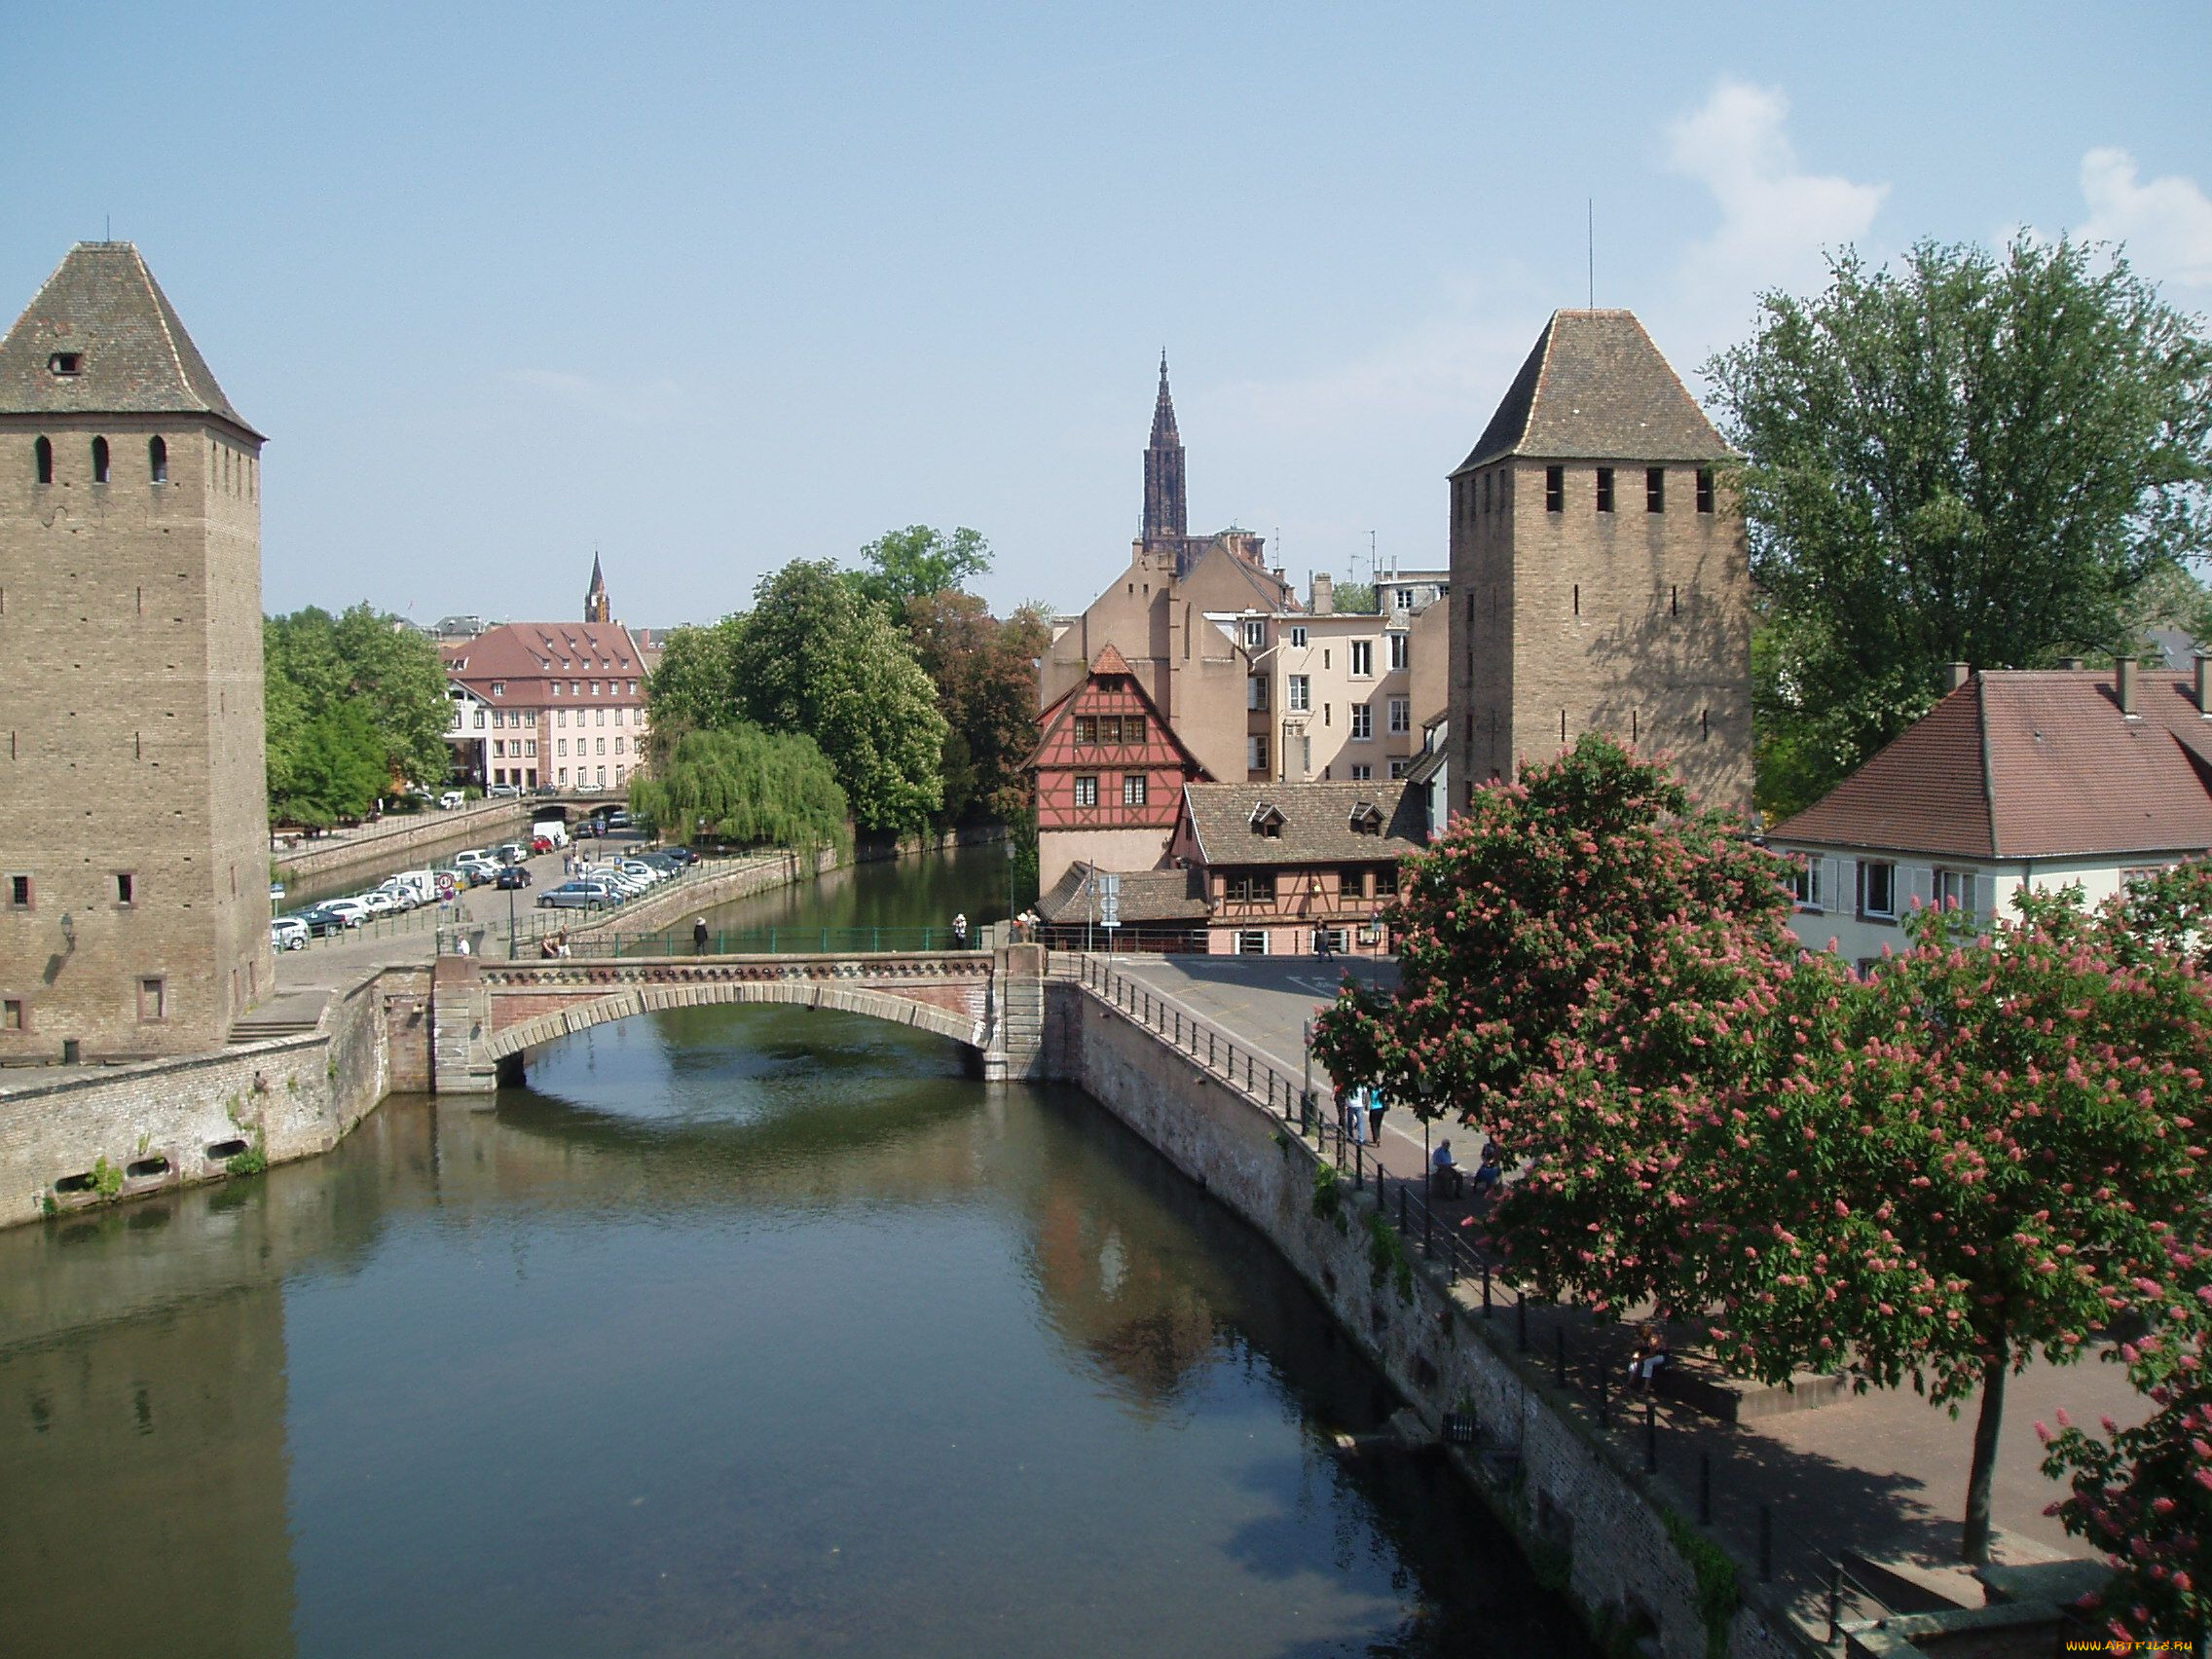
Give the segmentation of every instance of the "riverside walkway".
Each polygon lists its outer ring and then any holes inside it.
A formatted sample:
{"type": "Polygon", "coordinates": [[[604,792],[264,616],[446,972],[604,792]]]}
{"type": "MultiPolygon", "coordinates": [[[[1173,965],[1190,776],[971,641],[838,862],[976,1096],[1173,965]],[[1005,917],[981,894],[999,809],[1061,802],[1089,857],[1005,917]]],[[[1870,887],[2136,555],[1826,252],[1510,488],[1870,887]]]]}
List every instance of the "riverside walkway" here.
{"type": "MultiPolygon", "coordinates": [[[[1529,1368],[1568,1378],[1577,1410],[1632,1462],[1650,1467],[1681,1515],[1703,1518],[1751,1579],[1766,1570],[1808,1634],[1825,1638],[1829,1590],[1842,1564],[1846,1617],[1981,1604],[1981,1586],[1956,1564],[1973,1427],[1973,1402],[1956,1419],[1906,1389],[1855,1395],[1763,1393],[1736,1423],[1663,1400],[1647,1419],[1642,1401],[1628,1402],[1616,1387],[1632,1333],[1572,1309],[1530,1305],[1527,1315],[1529,1368]],[[1613,1378],[1603,1405],[1594,1382],[1602,1370],[1613,1378]]],[[[1306,1076],[1305,1026],[1348,973],[1375,984],[1394,980],[1393,964],[1342,960],[1119,956],[1108,971],[1156,999],[1144,1014],[1167,1038],[1196,1024],[1217,1029],[1294,1081],[1306,1076]]],[[[2086,1554],[2044,1510],[2062,1491],[2041,1473],[2042,1450],[2033,1425],[2064,1408],[2079,1420],[2140,1421],[2147,1408],[2100,1350],[2068,1368],[2037,1362],[2010,1382],[1995,1485],[1996,1561],[2020,1567],[2086,1554]]],[[[1482,1308],[1481,1249],[1434,1242],[1448,1229],[1464,1241],[1481,1236],[1475,1205],[1441,1201],[1421,1216],[1425,1145],[1420,1121],[1402,1107],[1387,1113],[1382,1144],[1359,1153],[1367,1181],[1410,1207],[1409,1242],[1419,1256],[1425,1220],[1430,1249],[1464,1250],[1456,1295],[1473,1310],[1482,1308]]],[[[1439,1124],[1470,1171],[1483,1140],[1482,1125],[1439,1124]]],[[[1521,1319],[1500,1269],[1492,1283],[1493,1318],[1521,1319]]],[[[1671,1327],[1676,1354],[1696,1364],[1694,1328],[1671,1327]]],[[[1326,1099],[1326,1073],[1313,1066],[1314,1088],[1326,1099]]]]}

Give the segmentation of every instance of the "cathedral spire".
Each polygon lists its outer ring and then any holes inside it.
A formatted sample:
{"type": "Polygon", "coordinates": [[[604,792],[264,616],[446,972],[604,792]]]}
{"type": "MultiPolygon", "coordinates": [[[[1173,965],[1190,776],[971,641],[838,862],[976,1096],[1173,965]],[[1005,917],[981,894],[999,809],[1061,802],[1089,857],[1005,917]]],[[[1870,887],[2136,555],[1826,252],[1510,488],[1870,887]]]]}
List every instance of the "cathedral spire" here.
{"type": "Polygon", "coordinates": [[[587,623],[608,623],[611,621],[610,600],[605,584],[599,554],[595,548],[592,572],[585,600],[583,620],[587,623]]]}
{"type": "Polygon", "coordinates": [[[1150,443],[1145,458],[1145,487],[1143,539],[1147,545],[1180,539],[1188,535],[1184,471],[1184,451],[1178,435],[1169,387],[1166,351],[1161,352],[1159,387],[1150,443]]]}

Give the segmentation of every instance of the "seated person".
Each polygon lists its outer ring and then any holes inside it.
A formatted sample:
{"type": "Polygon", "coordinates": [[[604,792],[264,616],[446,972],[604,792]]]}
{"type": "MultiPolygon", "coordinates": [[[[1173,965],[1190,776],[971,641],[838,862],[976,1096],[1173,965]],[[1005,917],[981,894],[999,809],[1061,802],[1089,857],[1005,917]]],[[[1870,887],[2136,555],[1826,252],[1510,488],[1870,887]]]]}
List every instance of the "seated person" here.
{"type": "Polygon", "coordinates": [[[1478,1198],[1493,1192],[1501,1181],[1502,1169],[1493,1148],[1487,1152],[1474,1177],[1475,1194],[1478,1198]]]}
{"type": "Polygon", "coordinates": [[[1451,1141],[1447,1138],[1438,1143],[1431,1156],[1431,1189],[1455,1197],[1460,1196],[1463,1186],[1463,1173],[1457,1165],[1451,1149],[1451,1141]]]}
{"type": "Polygon", "coordinates": [[[1664,1334],[1655,1323],[1645,1326],[1628,1367],[1630,1387],[1633,1392],[1644,1392],[1649,1390],[1656,1373],[1669,1362],[1670,1356],[1664,1334]]]}

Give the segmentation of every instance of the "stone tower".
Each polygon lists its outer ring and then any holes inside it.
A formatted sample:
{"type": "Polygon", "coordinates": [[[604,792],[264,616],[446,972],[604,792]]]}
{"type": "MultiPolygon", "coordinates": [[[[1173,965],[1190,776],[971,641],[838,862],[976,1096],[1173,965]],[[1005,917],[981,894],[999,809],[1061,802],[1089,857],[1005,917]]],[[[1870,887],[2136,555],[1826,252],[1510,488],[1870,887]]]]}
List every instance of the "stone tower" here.
{"type": "Polygon", "coordinates": [[[1168,381],[1167,358],[1163,350],[1150,443],[1145,456],[1145,490],[1142,541],[1147,548],[1178,546],[1188,535],[1185,481],[1185,452],[1178,435],[1168,381]]]}
{"type": "Polygon", "coordinates": [[[587,623],[608,623],[612,621],[609,597],[606,588],[599,556],[595,550],[593,567],[584,604],[583,621],[587,623]]]}
{"type": "Polygon", "coordinates": [[[1467,461],[1450,476],[1453,616],[1450,707],[1454,805],[1465,805],[1477,786],[1512,776],[1521,760],[1547,758],[1586,730],[1604,730],[1645,755],[1670,756],[1689,788],[1707,804],[1749,814],[1751,791],[1749,567],[1743,519],[1725,470],[1734,457],[1633,313],[1623,310],[1555,312],[1467,461]]]}
{"type": "Polygon", "coordinates": [[[260,571],[260,435],[234,410],[134,245],[103,241],[74,246],[0,345],[0,1059],[115,1058],[210,1050],[224,1044],[232,1020],[272,988],[260,571]]]}

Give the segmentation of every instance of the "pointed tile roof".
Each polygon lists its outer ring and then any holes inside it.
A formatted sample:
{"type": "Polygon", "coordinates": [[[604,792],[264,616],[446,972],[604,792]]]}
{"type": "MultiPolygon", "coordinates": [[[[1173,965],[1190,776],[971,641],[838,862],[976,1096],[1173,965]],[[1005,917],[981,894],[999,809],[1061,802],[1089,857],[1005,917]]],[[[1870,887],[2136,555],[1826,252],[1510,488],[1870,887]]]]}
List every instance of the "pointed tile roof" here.
{"type": "Polygon", "coordinates": [[[605,587],[600,556],[596,550],[595,553],[591,575],[587,591],[602,591],[605,587]]]}
{"type": "Polygon", "coordinates": [[[1772,841],[1993,859],[2106,856],[2212,849],[2212,724],[2195,706],[2192,675],[2147,672],[2138,677],[2138,719],[2121,713],[2113,670],[1985,672],[1946,697],[1824,798],[1769,831],[1772,841]]]}
{"type": "Polygon", "coordinates": [[[258,437],[233,407],[134,245],[127,242],[81,242],[72,248],[6,336],[0,339],[0,414],[187,414],[211,416],[258,437]],[[56,372],[56,359],[71,353],[77,360],[73,372],[56,372]]]}
{"type": "Polygon", "coordinates": [[[1090,675],[1132,675],[1133,671],[1124,656],[1110,642],[1102,647],[1090,665],[1089,671],[1090,675]]]}
{"type": "Polygon", "coordinates": [[[1563,310],[1555,312],[1458,473],[1512,456],[1550,460],[1721,461],[1733,455],[1633,313],[1625,310],[1563,310]]]}
{"type": "Polygon", "coordinates": [[[1179,447],[1179,439],[1169,387],[1166,352],[1163,348],[1161,361],[1160,380],[1150,444],[1155,449],[1179,447]]]}

